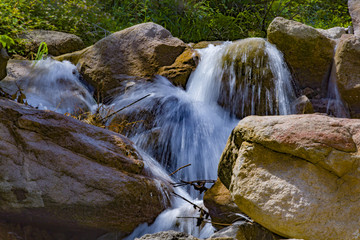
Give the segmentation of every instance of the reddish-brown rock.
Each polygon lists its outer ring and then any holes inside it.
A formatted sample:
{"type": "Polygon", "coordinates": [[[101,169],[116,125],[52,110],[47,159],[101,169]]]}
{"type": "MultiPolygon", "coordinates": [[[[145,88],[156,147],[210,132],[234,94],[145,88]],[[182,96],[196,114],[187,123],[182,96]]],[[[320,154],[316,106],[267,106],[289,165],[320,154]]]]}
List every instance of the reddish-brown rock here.
{"type": "Polygon", "coordinates": [[[48,111],[43,111],[29,108],[0,97],[0,220],[48,228],[64,229],[64,231],[84,231],[95,235],[109,231],[117,231],[120,235],[130,233],[140,223],[153,221],[156,216],[167,207],[168,201],[165,195],[167,183],[152,174],[150,169],[145,170],[147,162],[143,160],[141,156],[134,147],[131,141],[123,136],[104,129],[83,123],[70,117],[48,111]]]}

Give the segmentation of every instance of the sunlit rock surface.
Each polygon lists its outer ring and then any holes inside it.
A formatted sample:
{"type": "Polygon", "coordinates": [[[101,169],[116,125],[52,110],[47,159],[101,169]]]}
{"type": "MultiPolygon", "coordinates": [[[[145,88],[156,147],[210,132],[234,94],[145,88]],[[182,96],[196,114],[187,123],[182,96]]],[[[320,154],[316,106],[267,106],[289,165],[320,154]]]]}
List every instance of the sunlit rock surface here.
{"type": "Polygon", "coordinates": [[[251,116],[241,120],[231,135],[221,159],[218,171],[219,176],[224,185],[228,187],[235,202],[241,210],[257,222],[272,231],[286,237],[310,239],[359,239],[359,223],[360,189],[359,154],[358,150],[360,143],[360,121],[355,119],[338,119],[315,114],[310,115],[270,116],[263,117],[251,116]]]}
{"type": "Polygon", "coordinates": [[[129,79],[129,76],[135,76],[141,78],[151,78],[156,74],[160,67],[172,65],[176,59],[186,48],[186,44],[178,38],[173,37],[169,31],[159,25],[150,22],[137,25],[115,33],[99,41],[82,54],[79,60],[81,71],[85,79],[100,91],[105,93],[114,88],[121,86],[120,83],[129,79]]]}

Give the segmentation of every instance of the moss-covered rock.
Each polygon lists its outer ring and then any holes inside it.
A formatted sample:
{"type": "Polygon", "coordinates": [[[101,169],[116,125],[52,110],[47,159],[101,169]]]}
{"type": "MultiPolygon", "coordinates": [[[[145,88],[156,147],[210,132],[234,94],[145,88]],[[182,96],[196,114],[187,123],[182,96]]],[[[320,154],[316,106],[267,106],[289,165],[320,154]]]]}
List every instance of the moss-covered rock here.
{"type": "Polygon", "coordinates": [[[321,93],[321,87],[323,90],[322,94],[326,94],[327,81],[330,73],[332,61],[334,53],[335,42],[325,36],[314,28],[295,21],[287,20],[278,16],[272,21],[267,30],[269,42],[275,44],[276,46],[284,55],[285,60],[288,64],[293,74],[298,81],[299,87],[302,89],[309,87],[317,91],[317,94],[321,93]]]}

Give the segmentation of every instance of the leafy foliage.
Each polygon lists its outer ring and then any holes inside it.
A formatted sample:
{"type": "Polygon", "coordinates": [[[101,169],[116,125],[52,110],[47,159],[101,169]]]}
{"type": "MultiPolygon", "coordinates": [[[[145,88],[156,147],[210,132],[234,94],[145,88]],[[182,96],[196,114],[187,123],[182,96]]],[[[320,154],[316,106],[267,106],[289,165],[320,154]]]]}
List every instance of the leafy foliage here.
{"type": "Polygon", "coordinates": [[[266,30],[269,24],[275,17],[280,16],[302,22],[315,27],[326,28],[337,26],[342,26],[346,27],[351,24],[351,19],[348,13],[346,0],[210,0],[71,0],[1,0],[0,5],[0,33],[15,39],[15,51],[21,52],[23,42],[18,38],[22,32],[31,29],[56,30],[75,34],[81,37],[88,46],[112,32],[118,31],[136,24],[151,21],[159,24],[165,27],[175,36],[187,42],[197,42],[203,40],[232,40],[255,36],[266,37],[266,30]]]}

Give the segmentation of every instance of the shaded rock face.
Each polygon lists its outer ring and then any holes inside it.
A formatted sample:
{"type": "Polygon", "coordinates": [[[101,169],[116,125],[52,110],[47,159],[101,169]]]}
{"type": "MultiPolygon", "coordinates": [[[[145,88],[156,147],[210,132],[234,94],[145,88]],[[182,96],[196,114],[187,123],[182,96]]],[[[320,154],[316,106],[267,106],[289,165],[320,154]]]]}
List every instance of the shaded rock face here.
{"type": "Polygon", "coordinates": [[[7,72],[6,69],[7,63],[9,59],[9,57],[6,51],[2,46],[2,44],[0,44],[0,80],[1,80],[7,76],[7,72]]]}
{"type": "Polygon", "coordinates": [[[94,126],[88,125],[71,118],[56,113],[31,109],[5,99],[0,99],[0,220],[15,223],[37,226],[47,229],[61,229],[61,232],[85,232],[95,237],[102,233],[109,231],[118,231],[120,235],[130,233],[140,223],[153,221],[156,216],[168,206],[168,200],[162,186],[166,188],[166,183],[156,177],[146,168],[146,164],[128,139],[118,134],[94,126]]]}
{"type": "Polygon", "coordinates": [[[257,222],[272,231],[286,237],[309,239],[359,239],[359,223],[360,189],[359,154],[358,150],[360,143],[360,121],[353,119],[339,119],[315,115],[297,115],[264,117],[252,116],[241,120],[231,135],[221,159],[218,171],[221,181],[228,187],[235,202],[241,210],[257,222]]]}
{"type": "Polygon", "coordinates": [[[182,41],[172,36],[170,32],[159,25],[150,22],[137,25],[115,33],[101,40],[95,44],[84,53],[79,60],[81,73],[88,82],[103,92],[119,87],[122,78],[128,78],[128,76],[135,76],[143,78],[150,78],[157,73],[160,67],[172,65],[176,59],[186,48],[186,44],[182,41]]]}
{"type": "Polygon", "coordinates": [[[219,179],[218,179],[214,185],[209,189],[205,192],[203,200],[205,206],[208,210],[211,217],[212,223],[215,228],[219,229],[224,228],[227,224],[231,224],[237,220],[242,219],[237,213],[241,213],[240,209],[237,206],[232,199],[229,190],[223,185],[219,179]]]}
{"type": "Polygon", "coordinates": [[[360,36],[360,2],[357,0],[348,0],[348,6],[350,15],[352,19],[352,21],[354,28],[354,33],[356,36],[360,36]]]}
{"type": "Polygon", "coordinates": [[[72,34],[54,31],[46,30],[34,30],[23,33],[20,38],[27,40],[26,47],[26,51],[36,53],[42,41],[47,43],[48,49],[49,54],[56,56],[76,51],[81,49],[85,47],[83,41],[77,36],[72,34]]]}
{"type": "Polygon", "coordinates": [[[334,61],[336,69],[336,74],[339,91],[341,96],[345,101],[348,104],[351,116],[358,118],[360,117],[360,60],[359,56],[360,52],[360,37],[353,35],[344,35],[340,40],[336,52],[334,61]]]}
{"type": "Polygon", "coordinates": [[[309,87],[317,90],[317,94],[319,94],[322,87],[326,92],[326,86],[330,71],[334,52],[335,42],[325,36],[318,31],[316,29],[306,25],[279,17],[276,17],[267,30],[269,42],[275,44],[276,46],[284,55],[285,60],[291,68],[293,74],[298,81],[299,87],[302,89],[309,87]]]}

